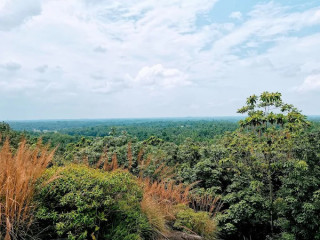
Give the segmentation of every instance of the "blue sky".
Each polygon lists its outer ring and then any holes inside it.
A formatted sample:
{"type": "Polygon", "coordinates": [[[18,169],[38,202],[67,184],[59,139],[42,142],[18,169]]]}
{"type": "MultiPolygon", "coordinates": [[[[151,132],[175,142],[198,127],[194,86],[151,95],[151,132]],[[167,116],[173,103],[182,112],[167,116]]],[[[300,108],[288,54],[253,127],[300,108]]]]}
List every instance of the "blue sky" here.
{"type": "Polygon", "coordinates": [[[309,115],[320,115],[320,1],[290,0],[272,1],[232,0],[130,0],[126,1],[98,0],[0,0],[0,120],[27,119],[154,117],[217,116],[236,115],[236,110],[242,106],[247,96],[265,91],[280,91],[285,101],[293,104],[309,115]]]}

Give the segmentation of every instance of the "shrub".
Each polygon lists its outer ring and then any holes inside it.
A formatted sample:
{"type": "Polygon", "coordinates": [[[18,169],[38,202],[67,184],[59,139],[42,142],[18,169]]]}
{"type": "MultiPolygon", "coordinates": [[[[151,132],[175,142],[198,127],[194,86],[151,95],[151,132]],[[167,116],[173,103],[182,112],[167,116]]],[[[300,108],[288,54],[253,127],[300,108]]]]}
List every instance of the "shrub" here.
{"type": "Polygon", "coordinates": [[[39,227],[44,229],[43,235],[52,237],[68,237],[68,239],[112,239],[117,240],[128,239],[141,239],[149,233],[150,227],[145,216],[141,213],[140,204],[142,197],[142,190],[138,185],[135,178],[129,173],[122,170],[117,170],[109,172],[90,168],[84,165],[76,165],[72,164],[65,167],[55,168],[48,170],[42,180],[45,181],[58,171],[60,177],[51,182],[43,188],[39,186],[36,200],[39,202],[39,206],[36,217],[40,223],[39,227]],[[53,226],[48,228],[45,226],[53,226]]]}
{"type": "Polygon", "coordinates": [[[216,239],[217,231],[218,231],[217,227],[217,223],[211,218],[208,212],[201,211],[197,212],[196,212],[192,209],[184,205],[178,205],[177,208],[176,219],[173,227],[179,230],[182,230],[191,232],[196,233],[201,236],[205,239],[216,239]]]}

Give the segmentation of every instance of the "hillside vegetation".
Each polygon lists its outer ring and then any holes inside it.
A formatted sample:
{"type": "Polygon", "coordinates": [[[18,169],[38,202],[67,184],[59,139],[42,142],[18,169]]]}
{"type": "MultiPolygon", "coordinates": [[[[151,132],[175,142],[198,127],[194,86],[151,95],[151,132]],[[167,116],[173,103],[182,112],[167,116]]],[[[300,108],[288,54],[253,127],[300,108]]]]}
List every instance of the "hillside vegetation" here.
{"type": "Polygon", "coordinates": [[[0,221],[0,239],[156,239],[215,239],[236,240],[240,239],[285,240],[309,240],[320,239],[320,126],[315,117],[311,122],[295,107],[282,101],[280,93],[265,92],[257,96],[252,94],[238,111],[246,116],[238,122],[222,120],[216,121],[208,120],[158,121],[143,123],[117,124],[51,129],[56,132],[15,131],[6,123],[0,124],[0,221]]]}

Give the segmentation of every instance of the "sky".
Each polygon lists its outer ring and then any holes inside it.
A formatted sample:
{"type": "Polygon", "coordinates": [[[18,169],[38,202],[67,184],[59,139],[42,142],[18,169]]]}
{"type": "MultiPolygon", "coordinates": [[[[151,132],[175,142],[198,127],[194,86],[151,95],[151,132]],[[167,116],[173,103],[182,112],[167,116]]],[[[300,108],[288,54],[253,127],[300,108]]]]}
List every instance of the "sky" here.
{"type": "Polygon", "coordinates": [[[320,115],[320,2],[311,0],[285,0],[273,1],[235,0],[128,0],[124,1],[102,0],[0,0],[0,120],[108,118],[185,117],[218,116],[235,116],[238,108],[243,106],[248,96],[266,91],[277,91],[282,93],[284,101],[296,105],[305,115],[320,115]]]}

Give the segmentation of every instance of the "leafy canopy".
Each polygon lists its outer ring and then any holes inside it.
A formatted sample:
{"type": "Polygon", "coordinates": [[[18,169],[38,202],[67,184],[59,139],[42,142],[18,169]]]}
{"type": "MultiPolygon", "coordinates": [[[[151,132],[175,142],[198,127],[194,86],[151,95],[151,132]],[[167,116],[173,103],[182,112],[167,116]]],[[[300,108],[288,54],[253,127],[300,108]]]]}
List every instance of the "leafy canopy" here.
{"type": "Polygon", "coordinates": [[[282,128],[287,129],[291,131],[295,131],[310,125],[305,116],[300,113],[300,111],[291,104],[284,103],[281,97],[282,97],[281,93],[277,92],[269,92],[265,91],[260,96],[254,95],[247,98],[246,105],[236,111],[243,114],[247,112],[248,117],[240,121],[240,126],[244,128],[253,129],[261,133],[267,130],[271,127],[282,128]]]}

